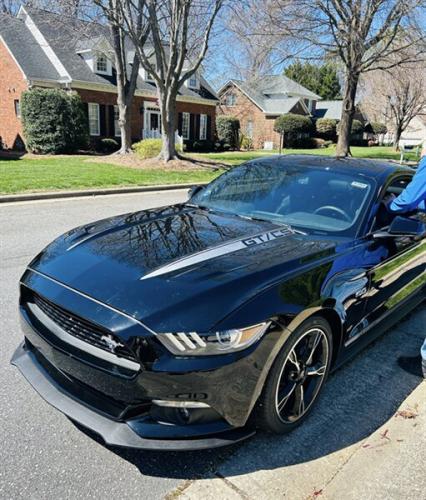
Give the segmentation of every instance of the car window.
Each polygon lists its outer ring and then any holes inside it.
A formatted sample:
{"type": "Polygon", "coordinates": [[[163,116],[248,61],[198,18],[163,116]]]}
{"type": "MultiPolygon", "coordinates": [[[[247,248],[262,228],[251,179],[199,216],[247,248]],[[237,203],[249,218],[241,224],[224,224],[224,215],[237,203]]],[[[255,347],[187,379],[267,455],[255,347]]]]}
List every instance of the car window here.
{"type": "Polygon", "coordinates": [[[190,202],[212,209],[221,210],[243,216],[261,218],[306,229],[328,233],[338,232],[352,234],[355,230],[373,187],[373,180],[356,173],[343,173],[330,168],[323,168],[255,162],[239,166],[222,175],[193,197],[190,202]]]}

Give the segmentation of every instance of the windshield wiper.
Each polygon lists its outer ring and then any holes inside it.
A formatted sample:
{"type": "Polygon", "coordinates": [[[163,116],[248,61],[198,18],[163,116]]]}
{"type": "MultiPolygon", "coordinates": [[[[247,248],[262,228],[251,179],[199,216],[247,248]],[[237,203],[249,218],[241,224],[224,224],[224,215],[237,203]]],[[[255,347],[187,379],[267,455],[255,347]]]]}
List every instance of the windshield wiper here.
{"type": "Polygon", "coordinates": [[[289,230],[296,234],[298,234],[306,236],[308,234],[300,230],[293,228],[290,224],[281,222],[280,220],[272,218],[268,219],[259,217],[258,216],[237,214],[241,217],[249,220],[265,222],[280,224],[279,225],[287,227],[289,230]]]}

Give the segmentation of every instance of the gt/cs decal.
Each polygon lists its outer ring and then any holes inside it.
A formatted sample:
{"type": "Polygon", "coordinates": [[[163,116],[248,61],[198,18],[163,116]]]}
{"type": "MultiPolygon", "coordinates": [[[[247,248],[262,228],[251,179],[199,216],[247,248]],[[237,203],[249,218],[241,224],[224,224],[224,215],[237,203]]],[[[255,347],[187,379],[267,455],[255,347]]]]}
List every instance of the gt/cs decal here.
{"type": "Polygon", "coordinates": [[[281,229],[279,230],[275,230],[243,240],[241,240],[244,245],[249,246],[261,244],[280,238],[289,234],[289,229],[281,229]]]}

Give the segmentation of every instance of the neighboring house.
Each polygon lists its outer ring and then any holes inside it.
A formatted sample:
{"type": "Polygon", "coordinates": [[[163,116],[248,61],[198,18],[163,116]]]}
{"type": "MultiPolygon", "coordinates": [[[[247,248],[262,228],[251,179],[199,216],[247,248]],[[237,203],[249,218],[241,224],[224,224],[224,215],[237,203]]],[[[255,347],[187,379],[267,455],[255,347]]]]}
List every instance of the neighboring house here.
{"type": "MultiPolygon", "coordinates": [[[[331,100],[327,101],[319,101],[316,106],[316,109],[314,115],[314,119],[326,118],[335,120],[340,121],[342,113],[343,101],[341,100],[331,100]]],[[[366,118],[360,109],[358,105],[356,105],[354,119],[359,120],[364,124],[368,123],[366,118]]]]}
{"type": "Polygon", "coordinates": [[[425,115],[417,116],[412,119],[405,130],[402,134],[400,140],[399,146],[416,146],[421,144],[426,143],[426,111],[425,115]]]}
{"type": "MultiPolygon", "coordinates": [[[[38,9],[21,7],[17,17],[0,14],[0,136],[3,147],[14,148],[22,146],[22,129],[20,113],[21,92],[33,87],[58,88],[77,91],[87,107],[92,140],[107,137],[119,139],[118,115],[115,71],[109,43],[109,33],[106,27],[95,23],[87,23],[73,19],[68,21],[62,16],[38,9]]],[[[216,94],[201,74],[195,74],[181,87],[177,100],[177,112],[178,132],[186,140],[212,140],[214,135],[216,106],[218,101],[216,94]]],[[[131,128],[133,142],[142,138],[159,136],[161,129],[161,121],[155,84],[147,73],[141,68],[131,112],[131,128]]],[[[132,52],[129,46],[129,60],[132,60],[132,52]]]]}
{"type": "Polygon", "coordinates": [[[240,120],[241,129],[244,134],[252,139],[254,147],[270,149],[279,147],[280,135],[273,130],[275,119],[280,115],[290,113],[312,116],[315,112],[316,105],[320,97],[284,75],[268,75],[249,82],[234,80],[228,81],[218,92],[220,102],[217,113],[235,116],[240,120]]]}

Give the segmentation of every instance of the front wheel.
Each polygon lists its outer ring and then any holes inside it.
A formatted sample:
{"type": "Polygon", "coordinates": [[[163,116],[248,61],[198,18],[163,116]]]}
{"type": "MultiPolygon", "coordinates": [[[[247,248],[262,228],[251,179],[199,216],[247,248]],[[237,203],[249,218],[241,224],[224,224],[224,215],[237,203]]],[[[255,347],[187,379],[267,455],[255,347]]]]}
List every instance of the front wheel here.
{"type": "Polygon", "coordinates": [[[257,426],[267,431],[282,434],[290,431],[298,425],[307,416],[318,397],[330,369],[332,350],[332,338],[331,329],[327,321],[320,317],[312,317],[301,324],[288,338],[272,367],[254,412],[255,422],[257,426]]]}

